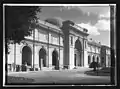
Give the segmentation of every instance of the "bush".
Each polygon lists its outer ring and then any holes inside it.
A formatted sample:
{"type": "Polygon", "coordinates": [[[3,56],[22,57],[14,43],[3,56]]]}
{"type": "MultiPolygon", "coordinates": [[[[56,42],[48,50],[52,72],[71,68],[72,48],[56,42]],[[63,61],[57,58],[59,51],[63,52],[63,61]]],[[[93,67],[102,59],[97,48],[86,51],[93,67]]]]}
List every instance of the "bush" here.
{"type": "Polygon", "coordinates": [[[24,65],[20,66],[22,67],[22,71],[27,71],[27,67],[24,65]]]}
{"type": "Polygon", "coordinates": [[[30,68],[30,71],[34,71],[34,68],[30,68]]]}
{"type": "Polygon", "coordinates": [[[64,65],[64,69],[68,69],[68,65],[64,65]]]}
{"type": "Polygon", "coordinates": [[[96,62],[92,62],[91,64],[90,62],[89,68],[100,67],[100,64],[96,62]]]}
{"type": "Polygon", "coordinates": [[[16,70],[17,72],[20,71],[20,65],[16,65],[16,70]]]}
{"type": "Polygon", "coordinates": [[[96,71],[97,66],[99,69],[100,65],[98,62],[92,62],[91,64],[90,62],[89,68],[94,68],[94,71],[96,71]]]}
{"type": "Polygon", "coordinates": [[[59,66],[55,66],[55,69],[58,70],[60,69],[59,66]]]}
{"type": "Polygon", "coordinates": [[[35,71],[38,71],[38,68],[35,68],[35,71]]]}

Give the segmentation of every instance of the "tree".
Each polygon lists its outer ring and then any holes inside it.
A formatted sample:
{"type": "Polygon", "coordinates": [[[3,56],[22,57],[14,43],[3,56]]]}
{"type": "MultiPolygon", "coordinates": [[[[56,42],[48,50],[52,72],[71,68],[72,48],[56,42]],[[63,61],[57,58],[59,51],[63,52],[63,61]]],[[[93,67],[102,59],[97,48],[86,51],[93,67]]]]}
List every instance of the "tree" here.
{"type": "Polygon", "coordinates": [[[36,27],[37,19],[38,19],[36,15],[38,11],[39,12],[40,12],[40,8],[37,6],[6,6],[5,9],[5,28],[6,34],[5,39],[7,43],[10,43],[12,39],[13,44],[14,43],[20,43],[22,39],[23,41],[24,39],[24,37],[30,35],[31,35],[32,30],[36,27]]]}
{"type": "Polygon", "coordinates": [[[5,44],[6,50],[5,48],[6,60],[6,66],[7,64],[7,55],[9,52],[9,44],[12,44],[19,43],[26,38],[23,37],[31,35],[33,29],[35,29],[37,27],[36,22],[37,24],[37,19],[38,19],[36,15],[37,15],[38,12],[40,12],[41,8],[37,6],[5,6],[5,44]]]}
{"type": "Polygon", "coordinates": [[[93,61],[92,64],[91,62],[89,68],[93,68],[94,71],[96,71],[96,68],[100,67],[100,64],[97,62],[93,61]]]}

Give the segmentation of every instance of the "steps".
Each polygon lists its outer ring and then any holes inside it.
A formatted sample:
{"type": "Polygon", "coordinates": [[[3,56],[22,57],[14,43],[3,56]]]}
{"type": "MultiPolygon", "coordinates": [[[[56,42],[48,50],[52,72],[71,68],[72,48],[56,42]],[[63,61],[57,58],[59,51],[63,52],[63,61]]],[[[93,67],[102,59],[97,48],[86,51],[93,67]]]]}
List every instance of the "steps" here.
{"type": "Polygon", "coordinates": [[[42,67],[42,71],[49,71],[53,69],[46,67],[42,67]]]}

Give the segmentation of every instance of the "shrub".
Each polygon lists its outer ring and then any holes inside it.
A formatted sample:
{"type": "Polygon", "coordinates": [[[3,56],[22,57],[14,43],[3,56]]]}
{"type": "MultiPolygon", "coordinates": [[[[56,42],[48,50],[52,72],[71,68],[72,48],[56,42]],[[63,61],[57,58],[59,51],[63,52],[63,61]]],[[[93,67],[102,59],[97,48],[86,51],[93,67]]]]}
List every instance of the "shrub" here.
{"type": "Polygon", "coordinates": [[[34,68],[30,68],[30,71],[34,71],[34,68]]]}
{"type": "Polygon", "coordinates": [[[96,71],[96,68],[101,66],[100,65],[98,62],[92,62],[91,64],[90,62],[89,68],[94,68],[94,71],[96,71]]]}
{"type": "Polygon", "coordinates": [[[19,72],[20,70],[20,65],[16,65],[16,71],[19,72]]]}
{"type": "Polygon", "coordinates": [[[20,66],[22,67],[22,71],[27,71],[27,67],[24,65],[20,66]]]}
{"type": "Polygon", "coordinates": [[[35,68],[35,71],[38,71],[38,68],[35,68]]]}

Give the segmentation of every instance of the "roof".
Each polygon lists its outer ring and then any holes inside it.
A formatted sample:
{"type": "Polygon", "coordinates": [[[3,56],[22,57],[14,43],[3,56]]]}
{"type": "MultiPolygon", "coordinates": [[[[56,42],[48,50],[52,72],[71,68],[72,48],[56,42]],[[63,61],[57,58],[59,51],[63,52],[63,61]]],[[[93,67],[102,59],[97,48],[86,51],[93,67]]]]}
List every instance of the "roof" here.
{"type": "Polygon", "coordinates": [[[72,21],[70,20],[65,20],[67,21],[63,21],[63,25],[66,26],[67,25],[73,28],[78,31],[88,35],[90,35],[86,32],[88,32],[88,30],[78,25],[72,21]]]}
{"type": "Polygon", "coordinates": [[[62,32],[60,28],[57,26],[47,22],[42,20],[38,20],[38,24],[43,26],[44,27],[52,28],[56,30],[57,31],[61,31],[62,32]]]}
{"type": "Polygon", "coordinates": [[[88,38],[88,44],[96,46],[100,46],[101,48],[101,43],[94,40],[89,40],[88,38]]]}
{"type": "Polygon", "coordinates": [[[110,49],[110,47],[105,45],[101,45],[102,48],[110,49]]]}
{"type": "Polygon", "coordinates": [[[62,27],[62,21],[60,19],[56,18],[47,18],[45,21],[58,27],[62,27]]]}

